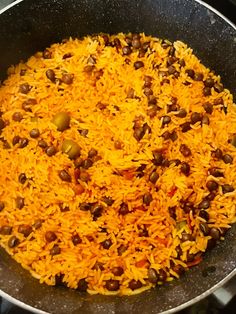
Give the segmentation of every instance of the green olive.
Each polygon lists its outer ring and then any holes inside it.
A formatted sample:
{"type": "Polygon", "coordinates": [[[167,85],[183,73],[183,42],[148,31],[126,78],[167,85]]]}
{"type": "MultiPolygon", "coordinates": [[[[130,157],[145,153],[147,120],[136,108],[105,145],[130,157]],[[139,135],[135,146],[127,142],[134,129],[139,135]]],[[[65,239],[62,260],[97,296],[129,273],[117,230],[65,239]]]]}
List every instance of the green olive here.
{"type": "Polygon", "coordinates": [[[70,120],[70,115],[69,117],[68,113],[64,112],[60,112],[58,113],[53,117],[52,122],[52,123],[56,125],[57,129],[62,132],[63,131],[69,128],[70,120]]]}
{"type": "Polygon", "coordinates": [[[65,139],[63,142],[62,147],[62,152],[67,154],[68,155],[70,159],[75,159],[80,156],[80,150],[81,150],[79,145],[75,142],[74,141],[69,139],[65,139]]]}

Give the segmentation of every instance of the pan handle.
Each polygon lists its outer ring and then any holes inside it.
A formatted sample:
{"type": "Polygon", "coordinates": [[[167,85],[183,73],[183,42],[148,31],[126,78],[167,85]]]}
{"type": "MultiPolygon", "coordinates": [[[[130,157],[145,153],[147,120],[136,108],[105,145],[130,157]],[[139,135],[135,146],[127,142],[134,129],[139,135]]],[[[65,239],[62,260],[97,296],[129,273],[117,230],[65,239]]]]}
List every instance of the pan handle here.
{"type": "Polygon", "coordinates": [[[216,303],[217,301],[218,308],[223,308],[228,305],[231,300],[236,296],[236,277],[234,277],[224,286],[221,288],[220,288],[213,293],[212,296],[214,299],[216,303]]]}

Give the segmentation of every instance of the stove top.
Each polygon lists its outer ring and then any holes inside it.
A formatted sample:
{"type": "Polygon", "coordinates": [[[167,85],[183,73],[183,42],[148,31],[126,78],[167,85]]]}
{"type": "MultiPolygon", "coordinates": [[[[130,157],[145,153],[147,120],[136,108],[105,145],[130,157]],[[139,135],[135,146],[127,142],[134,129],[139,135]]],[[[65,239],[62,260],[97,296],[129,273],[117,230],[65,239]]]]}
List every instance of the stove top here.
{"type": "MultiPolygon", "coordinates": [[[[217,290],[215,294],[180,312],[178,314],[236,314],[236,278],[233,278],[227,285],[221,289],[217,290]]],[[[205,0],[205,2],[209,4],[215,8],[228,18],[234,23],[236,24],[236,0],[205,0]]],[[[25,310],[13,305],[4,299],[0,297],[0,314],[30,314],[31,312],[25,310]]],[[[4,0],[0,0],[0,9],[9,3],[14,1],[4,0]]]]}

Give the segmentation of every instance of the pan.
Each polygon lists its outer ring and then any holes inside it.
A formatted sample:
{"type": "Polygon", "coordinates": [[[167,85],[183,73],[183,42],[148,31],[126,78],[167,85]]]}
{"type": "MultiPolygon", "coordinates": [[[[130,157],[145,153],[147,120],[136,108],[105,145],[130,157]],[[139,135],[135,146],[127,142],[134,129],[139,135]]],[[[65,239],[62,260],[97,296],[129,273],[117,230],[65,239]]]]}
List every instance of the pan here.
{"type": "MultiPolygon", "coordinates": [[[[234,25],[219,13],[200,0],[70,0],[18,0],[0,12],[0,80],[4,79],[8,66],[28,57],[37,51],[43,49],[53,43],[70,36],[79,37],[100,32],[108,33],[129,32],[137,33],[141,32],[163,38],[167,38],[172,41],[179,39],[185,42],[193,48],[195,53],[205,65],[213,69],[220,75],[225,86],[236,96],[236,29],[234,25]]],[[[95,313],[99,314],[154,313],[174,313],[204,298],[236,274],[236,225],[226,235],[226,240],[205,254],[204,262],[189,271],[178,280],[135,296],[124,297],[96,295],[92,296],[62,287],[51,287],[40,284],[25,271],[2,250],[0,250],[0,295],[15,304],[36,313],[75,314],[79,313],[88,314],[95,313]]]]}

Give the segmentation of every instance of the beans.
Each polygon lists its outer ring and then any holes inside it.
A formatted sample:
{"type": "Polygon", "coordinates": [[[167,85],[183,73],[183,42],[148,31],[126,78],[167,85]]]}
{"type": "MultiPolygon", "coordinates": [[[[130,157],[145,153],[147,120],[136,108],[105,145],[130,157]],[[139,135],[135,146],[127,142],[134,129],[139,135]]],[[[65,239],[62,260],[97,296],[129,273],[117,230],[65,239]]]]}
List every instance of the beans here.
{"type": "Polygon", "coordinates": [[[134,66],[135,70],[137,70],[143,67],[144,67],[144,63],[141,61],[136,61],[135,63],[134,61],[134,66]]]}
{"type": "Polygon", "coordinates": [[[168,67],[168,73],[171,75],[175,73],[176,72],[176,68],[172,65],[168,67]]]}
{"type": "Polygon", "coordinates": [[[183,118],[187,116],[187,111],[183,108],[182,107],[176,115],[177,117],[182,118],[183,118]]]}
{"type": "Polygon", "coordinates": [[[214,90],[219,93],[223,92],[224,88],[222,84],[215,83],[214,86],[214,90]]]}
{"type": "Polygon", "coordinates": [[[88,169],[93,166],[93,162],[92,159],[88,158],[86,159],[82,162],[81,167],[85,169],[88,169]]]}
{"type": "Polygon", "coordinates": [[[208,194],[205,198],[206,200],[210,201],[214,200],[215,196],[216,198],[216,193],[217,192],[213,191],[212,192],[208,194]]]}
{"type": "Polygon", "coordinates": [[[103,264],[100,262],[96,261],[96,262],[92,269],[98,271],[99,270],[103,271],[104,269],[103,264]]]}
{"type": "Polygon", "coordinates": [[[153,154],[154,159],[152,161],[154,165],[158,166],[162,165],[162,163],[164,159],[163,155],[159,152],[158,151],[154,151],[153,154]]]}
{"type": "Polygon", "coordinates": [[[184,67],[186,64],[184,59],[180,59],[178,62],[181,67],[184,67]]]}
{"type": "Polygon", "coordinates": [[[162,268],[159,272],[159,280],[163,282],[166,281],[167,277],[167,274],[166,273],[162,268]]]}
{"type": "Polygon", "coordinates": [[[152,193],[145,193],[143,196],[143,203],[148,206],[149,206],[153,199],[152,195],[150,194],[152,193]]]}
{"type": "Polygon", "coordinates": [[[57,234],[56,236],[55,232],[51,231],[47,231],[45,234],[45,237],[46,241],[50,243],[51,242],[55,241],[57,238],[57,234]]]}
{"type": "Polygon", "coordinates": [[[198,122],[202,120],[202,115],[201,114],[197,112],[193,112],[191,115],[191,122],[192,124],[196,124],[198,122]]]}
{"type": "Polygon", "coordinates": [[[27,178],[25,174],[26,173],[21,173],[18,177],[18,179],[19,183],[24,184],[26,182],[27,178]]]}
{"type": "Polygon", "coordinates": [[[210,230],[209,226],[205,223],[200,223],[199,226],[200,229],[204,235],[205,236],[209,235],[210,230]]]}
{"type": "Polygon", "coordinates": [[[142,284],[139,280],[137,281],[133,279],[133,280],[130,281],[128,286],[130,286],[128,287],[132,290],[134,290],[138,289],[142,287],[142,284]]]}
{"type": "Polygon", "coordinates": [[[171,117],[167,116],[163,116],[162,119],[162,126],[168,125],[171,121],[171,117]]]}
{"type": "Polygon", "coordinates": [[[193,79],[196,81],[202,81],[204,76],[203,75],[203,74],[199,72],[195,72],[193,79]]]}
{"type": "Polygon", "coordinates": [[[86,171],[85,170],[81,170],[80,175],[80,179],[82,182],[86,182],[90,181],[91,177],[90,179],[90,174],[86,171]]]}
{"type": "Polygon", "coordinates": [[[80,156],[81,150],[80,146],[74,141],[69,139],[65,139],[62,144],[62,148],[61,148],[63,153],[67,154],[70,159],[75,159],[80,156]]]}
{"type": "Polygon", "coordinates": [[[158,173],[155,171],[154,171],[150,174],[149,179],[149,181],[154,184],[155,184],[159,177],[158,173]]]}
{"type": "Polygon", "coordinates": [[[132,51],[130,47],[128,46],[124,46],[122,49],[123,55],[130,55],[132,51]]]}
{"type": "Polygon", "coordinates": [[[200,210],[199,214],[199,218],[200,217],[206,220],[207,222],[209,220],[209,216],[208,212],[204,210],[200,210]]]}
{"type": "Polygon", "coordinates": [[[111,197],[107,196],[105,196],[105,198],[104,196],[102,200],[106,203],[107,206],[112,206],[114,202],[114,201],[111,197]]]}
{"type": "Polygon", "coordinates": [[[181,153],[184,157],[189,157],[191,155],[191,151],[187,145],[183,144],[181,144],[180,147],[180,149],[179,149],[181,153]]]}
{"type": "Polygon", "coordinates": [[[101,243],[103,248],[105,249],[109,249],[111,247],[112,243],[111,239],[108,239],[106,240],[101,243]]]}
{"type": "Polygon", "coordinates": [[[5,203],[2,201],[0,201],[0,212],[4,210],[3,209],[5,208],[5,203]]]}
{"type": "Polygon", "coordinates": [[[64,60],[72,57],[73,56],[72,53],[67,53],[63,55],[62,59],[64,60]]]}
{"type": "Polygon", "coordinates": [[[36,103],[37,105],[37,103],[36,99],[30,98],[32,99],[26,99],[28,100],[24,101],[22,105],[22,109],[27,112],[32,112],[32,105],[33,107],[36,103]]]}
{"type": "Polygon", "coordinates": [[[128,205],[124,202],[123,202],[120,207],[119,210],[119,214],[123,216],[129,213],[128,205]]]}
{"type": "Polygon", "coordinates": [[[152,268],[149,268],[148,271],[148,278],[149,282],[154,283],[152,284],[156,284],[158,282],[159,278],[158,274],[156,270],[152,268]]]}
{"type": "Polygon", "coordinates": [[[209,117],[205,114],[204,116],[203,114],[202,121],[202,125],[205,124],[205,125],[209,125],[210,123],[209,117]]]}
{"type": "MultiPolygon", "coordinates": [[[[155,96],[151,95],[148,97],[148,103],[149,107],[151,105],[156,105],[157,103],[157,98],[155,96]]],[[[162,109],[161,108],[157,106],[156,109],[158,110],[162,109]]]]}
{"type": "Polygon", "coordinates": [[[84,68],[84,72],[89,73],[90,74],[95,68],[95,66],[93,65],[86,65],[84,68]]]}
{"type": "Polygon", "coordinates": [[[54,245],[50,250],[50,255],[54,256],[57,255],[61,253],[61,250],[58,244],[54,244],[54,245]]]}
{"type": "Polygon", "coordinates": [[[9,238],[8,242],[8,246],[9,248],[13,248],[19,245],[20,241],[19,240],[16,236],[13,236],[9,238]]]}
{"type": "Polygon", "coordinates": [[[211,94],[211,88],[209,87],[204,87],[203,90],[203,95],[206,96],[210,96],[211,94]]]}
{"type": "Polygon", "coordinates": [[[224,177],[224,175],[220,170],[220,169],[216,167],[213,167],[208,170],[210,175],[214,176],[215,177],[224,177]]]}
{"type": "Polygon", "coordinates": [[[93,220],[97,220],[97,218],[99,218],[101,216],[104,209],[102,205],[97,204],[93,206],[92,206],[90,210],[90,211],[93,216],[93,220]]]}
{"type": "Polygon", "coordinates": [[[180,169],[182,173],[186,175],[187,177],[190,173],[190,165],[186,162],[182,162],[181,165],[180,169]]]}
{"type": "Polygon", "coordinates": [[[69,128],[70,120],[70,115],[69,117],[68,113],[64,112],[60,112],[56,114],[55,114],[52,120],[52,122],[55,126],[56,125],[58,131],[62,131],[61,132],[69,128]]]}
{"type": "Polygon", "coordinates": [[[20,138],[19,143],[18,142],[19,146],[17,147],[21,148],[25,148],[28,144],[29,142],[27,138],[20,138]]]}
{"type": "Polygon", "coordinates": [[[23,83],[25,84],[21,84],[19,87],[19,92],[24,94],[28,94],[31,89],[31,86],[27,83],[23,83]]]}
{"type": "Polygon", "coordinates": [[[139,142],[143,137],[145,135],[145,131],[144,131],[143,127],[139,127],[141,128],[135,128],[134,131],[133,135],[135,139],[139,142]]]}
{"type": "Polygon", "coordinates": [[[223,155],[223,153],[221,149],[217,148],[216,150],[212,152],[212,156],[215,158],[220,159],[222,159],[223,155]]]}
{"type": "Polygon", "coordinates": [[[207,78],[204,82],[205,87],[209,87],[209,88],[213,87],[215,82],[214,81],[212,78],[207,78]]]}
{"type": "Polygon", "coordinates": [[[10,235],[12,232],[12,227],[8,225],[2,225],[4,226],[0,227],[0,234],[5,235],[10,235]]]}
{"type": "Polygon", "coordinates": [[[192,202],[188,202],[188,201],[184,203],[183,208],[184,212],[186,213],[190,213],[191,211],[194,212],[195,208],[194,210],[194,206],[192,202]]]}
{"type": "Polygon", "coordinates": [[[45,149],[46,154],[50,157],[54,156],[57,152],[57,150],[54,146],[50,146],[45,149]]]}
{"type": "Polygon", "coordinates": [[[154,94],[153,93],[153,92],[151,88],[147,87],[145,87],[144,90],[144,94],[148,97],[154,94]]]}
{"type": "Polygon", "coordinates": [[[220,231],[216,228],[214,227],[210,229],[210,236],[215,240],[219,240],[220,238],[220,231]]]}
{"type": "Polygon", "coordinates": [[[233,157],[231,155],[227,154],[226,154],[222,156],[222,158],[225,164],[232,164],[233,162],[233,157]]]}
{"type": "Polygon", "coordinates": [[[105,287],[108,291],[115,291],[119,290],[120,284],[118,280],[110,279],[111,280],[106,280],[105,287]]]}
{"type": "Polygon", "coordinates": [[[151,87],[153,78],[151,76],[145,75],[144,78],[144,87],[149,87],[150,88],[151,87]]]}
{"type": "Polygon", "coordinates": [[[88,211],[92,208],[92,204],[90,203],[83,202],[79,205],[80,209],[80,210],[84,211],[88,211]]]}
{"type": "Polygon", "coordinates": [[[63,83],[68,84],[66,85],[71,85],[73,82],[74,78],[74,74],[73,74],[66,73],[62,75],[62,79],[61,79],[63,83]]]}
{"type": "Polygon", "coordinates": [[[224,184],[223,186],[222,184],[222,190],[223,194],[229,193],[234,191],[234,187],[233,186],[228,184],[224,184]]]}
{"type": "Polygon", "coordinates": [[[205,199],[201,201],[198,207],[201,209],[208,209],[210,206],[210,201],[206,199],[205,199]]]}
{"type": "Polygon", "coordinates": [[[180,125],[180,126],[182,130],[180,130],[184,133],[185,133],[192,129],[191,127],[191,123],[190,122],[186,122],[180,125]]]}
{"type": "Polygon", "coordinates": [[[15,200],[16,206],[18,209],[22,209],[24,207],[25,203],[24,202],[24,198],[23,198],[19,196],[18,197],[17,196],[15,200]]]}
{"type": "Polygon", "coordinates": [[[31,130],[29,134],[31,138],[38,138],[40,134],[40,133],[39,129],[35,128],[31,130]]]}
{"type": "Polygon", "coordinates": [[[44,50],[43,54],[43,58],[46,59],[51,59],[52,57],[52,53],[47,49],[45,50],[44,50]]]}
{"type": "Polygon", "coordinates": [[[56,79],[55,73],[52,69],[48,69],[46,72],[46,76],[50,81],[55,82],[55,77],[56,79]]]}
{"type": "Polygon", "coordinates": [[[127,247],[125,245],[121,244],[118,249],[117,252],[118,250],[118,255],[121,256],[127,249],[127,247]]]}
{"type": "Polygon", "coordinates": [[[26,224],[21,224],[20,226],[19,224],[18,231],[18,232],[23,234],[25,236],[23,237],[28,237],[32,232],[33,230],[31,226],[26,224]]]}
{"type": "Polygon", "coordinates": [[[192,69],[187,69],[185,72],[189,77],[193,79],[195,74],[195,71],[192,69]]]}
{"type": "Polygon", "coordinates": [[[85,279],[85,278],[81,279],[80,279],[78,283],[77,290],[81,292],[86,292],[88,288],[88,284],[85,279]]]}
{"type": "Polygon", "coordinates": [[[19,112],[15,112],[14,114],[13,112],[12,118],[14,121],[19,122],[23,119],[23,115],[19,112]]]}
{"type": "Polygon", "coordinates": [[[121,276],[124,272],[123,268],[121,267],[115,267],[112,269],[112,273],[116,276],[121,276]]]}
{"type": "Polygon", "coordinates": [[[144,42],[142,45],[142,50],[143,48],[144,52],[146,52],[150,46],[150,42],[144,42]]]}
{"type": "Polygon", "coordinates": [[[42,224],[44,221],[42,219],[39,219],[35,220],[35,221],[33,225],[33,228],[37,230],[37,229],[41,228],[42,224]]]}
{"type": "Polygon", "coordinates": [[[87,137],[88,133],[88,129],[80,129],[82,130],[78,130],[81,136],[86,137],[87,137]]]}
{"type": "Polygon", "coordinates": [[[133,48],[138,49],[142,46],[141,45],[140,39],[136,39],[136,38],[132,40],[132,44],[133,48]]]}
{"type": "Polygon", "coordinates": [[[203,107],[206,112],[206,113],[211,114],[212,114],[213,110],[213,105],[209,103],[205,103],[203,106],[203,107]]]}
{"type": "Polygon", "coordinates": [[[214,191],[218,189],[218,183],[216,181],[210,180],[206,183],[206,185],[207,189],[211,192],[212,191],[214,191]]]}
{"type": "Polygon", "coordinates": [[[68,212],[70,210],[69,206],[64,206],[64,204],[63,203],[59,203],[59,207],[61,212],[68,212]]]}
{"type": "Polygon", "coordinates": [[[0,134],[1,132],[5,127],[6,125],[3,119],[1,117],[0,120],[0,134]]]}
{"type": "Polygon", "coordinates": [[[182,239],[181,237],[182,242],[191,241],[193,241],[193,238],[191,234],[186,233],[182,233],[182,239]]]}
{"type": "Polygon", "coordinates": [[[58,173],[58,174],[62,181],[69,182],[73,181],[72,180],[71,175],[65,170],[60,170],[58,173]]]}
{"type": "Polygon", "coordinates": [[[14,146],[19,143],[20,139],[20,136],[14,136],[12,142],[12,143],[14,146]]]}

